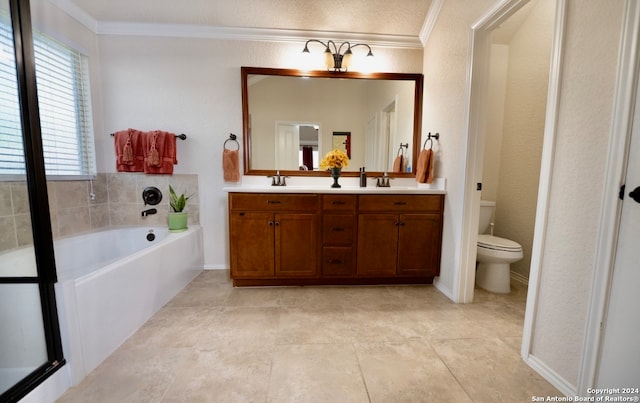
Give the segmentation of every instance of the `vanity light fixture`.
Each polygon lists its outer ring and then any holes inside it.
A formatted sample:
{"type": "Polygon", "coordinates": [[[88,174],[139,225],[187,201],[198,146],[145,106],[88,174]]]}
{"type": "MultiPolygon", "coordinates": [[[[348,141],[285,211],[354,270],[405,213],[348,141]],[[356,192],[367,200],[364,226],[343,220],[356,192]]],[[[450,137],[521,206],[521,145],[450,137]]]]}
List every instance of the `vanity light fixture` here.
{"type": "Polygon", "coordinates": [[[310,54],[308,46],[309,42],[316,42],[322,44],[325,48],[324,54],[325,62],[325,66],[327,70],[340,71],[347,71],[351,65],[352,57],[352,49],[358,46],[365,46],[368,50],[367,57],[373,57],[372,51],[369,45],[361,43],[353,45],[346,41],[341,43],[338,47],[334,41],[330,40],[325,43],[319,40],[313,39],[309,39],[305,44],[303,51],[303,53],[310,54]],[[344,52],[342,47],[346,47],[344,52]],[[331,46],[333,47],[333,51],[331,50],[331,46]]]}

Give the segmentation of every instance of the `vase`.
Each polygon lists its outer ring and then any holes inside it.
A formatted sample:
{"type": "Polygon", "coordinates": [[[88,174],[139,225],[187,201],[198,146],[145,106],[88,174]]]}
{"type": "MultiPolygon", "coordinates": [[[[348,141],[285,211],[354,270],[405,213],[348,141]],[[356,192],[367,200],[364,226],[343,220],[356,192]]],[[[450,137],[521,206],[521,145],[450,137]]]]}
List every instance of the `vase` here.
{"type": "Polygon", "coordinates": [[[170,212],[168,216],[169,232],[182,232],[187,230],[188,216],[186,212],[180,212],[178,213],[174,212],[170,212]]]}
{"type": "Polygon", "coordinates": [[[341,168],[331,168],[330,170],[332,178],[333,178],[334,182],[331,187],[334,188],[341,188],[341,186],[338,182],[339,177],[340,179],[341,172],[341,168]]]}

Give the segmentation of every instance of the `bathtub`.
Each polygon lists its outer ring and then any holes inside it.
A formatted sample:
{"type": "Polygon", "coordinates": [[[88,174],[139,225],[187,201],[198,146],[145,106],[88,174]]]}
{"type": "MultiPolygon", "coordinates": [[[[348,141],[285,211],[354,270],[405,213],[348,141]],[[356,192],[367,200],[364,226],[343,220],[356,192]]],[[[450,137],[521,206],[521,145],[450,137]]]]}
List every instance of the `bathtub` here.
{"type": "Polygon", "coordinates": [[[144,323],[203,270],[203,252],[202,231],[199,226],[191,226],[186,232],[170,234],[166,228],[130,227],[105,230],[59,240],[54,243],[58,281],[55,287],[64,353],[67,360],[71,385],[75,386],[90,372],[111,354],[144,323]],[[151,233],[154,239],[149,241],[146,236],[151,233]]]}

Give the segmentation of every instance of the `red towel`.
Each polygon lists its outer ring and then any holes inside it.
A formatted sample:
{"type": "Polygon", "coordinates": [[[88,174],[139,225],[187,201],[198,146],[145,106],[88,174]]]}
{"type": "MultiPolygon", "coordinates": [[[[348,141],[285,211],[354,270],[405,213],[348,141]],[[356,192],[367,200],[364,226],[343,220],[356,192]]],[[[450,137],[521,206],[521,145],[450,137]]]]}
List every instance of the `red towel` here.
{"type": "Polygon", "coordinates": [[[239,167],[239,151],[235,150],[223,149],[223,176],[225,182],[239,182],[240,178],[239,167]]]}
{"type": "Polygon", "coordinates": [[[143,145],[144,161],[143,167],[146,174],[173,174],[173,165],[177,164],[176,141],[175,134],[157,130],[144,133],[142,144],[143,145]]]}
{"type": "Polygon", "coordinates": [[[420,183],[432,183],[433,179],[434,171],[434,163],[435,155],[432,149],[423,149],[419,155],[418,162],[416,168],[416,181],[420,183]]]}
{"type": "Polygon", "coordinates": [[[134,129],[129,129],[127,130],[119,131],[114,134],[114,139],[116,158],[116,168],[117,172],[142,172],[144,169],[144,162],[142,141],[143,133],[134,129]]]}
{"type": "Polygon", "coordinates": [[[393,164],[392,172],[402,172],[404,160],[402,155],[400,155],[396,157],[393,164]]]}

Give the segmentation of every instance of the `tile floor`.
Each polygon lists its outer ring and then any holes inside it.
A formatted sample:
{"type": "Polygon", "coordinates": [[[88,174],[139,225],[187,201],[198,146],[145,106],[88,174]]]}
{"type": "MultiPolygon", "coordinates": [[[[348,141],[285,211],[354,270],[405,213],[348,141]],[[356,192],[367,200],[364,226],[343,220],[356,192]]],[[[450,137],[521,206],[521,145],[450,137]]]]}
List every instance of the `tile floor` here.
{"type": "Polygon", "coordinates": [[[227,272],[205,271],[152,318],[78,386],[69,390],[58,402],[199,402],[386,402],[531,402],[533,396],[563,396],[524,363],[519,353],[527,288],[514,286],[512,294],[501,296],[477,290],[475,304],[454,304],[432,286],[232,288],[227,272]]]}

